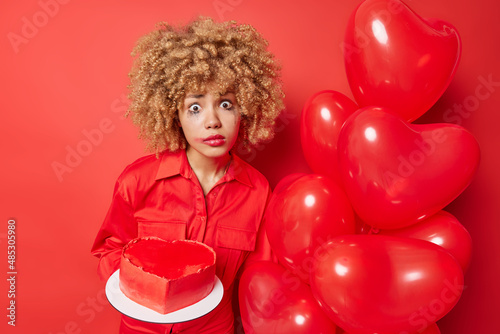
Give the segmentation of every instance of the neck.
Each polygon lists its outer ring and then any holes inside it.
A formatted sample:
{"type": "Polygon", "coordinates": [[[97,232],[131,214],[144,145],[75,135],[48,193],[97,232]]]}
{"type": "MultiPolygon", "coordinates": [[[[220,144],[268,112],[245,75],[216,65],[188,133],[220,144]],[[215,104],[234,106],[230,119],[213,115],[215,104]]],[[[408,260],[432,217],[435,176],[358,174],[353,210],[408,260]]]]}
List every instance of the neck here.
{"type": "Polygon", "coordinates": [[[231,157],[229,153],[223,156],[214,158],[205,156],[200,154],[196,151],[189,147],[186,150],[186,155],[189,163],[191,167],[200,181],[202,180],[217,181],[224,175],[230,161],[231,157]]]}

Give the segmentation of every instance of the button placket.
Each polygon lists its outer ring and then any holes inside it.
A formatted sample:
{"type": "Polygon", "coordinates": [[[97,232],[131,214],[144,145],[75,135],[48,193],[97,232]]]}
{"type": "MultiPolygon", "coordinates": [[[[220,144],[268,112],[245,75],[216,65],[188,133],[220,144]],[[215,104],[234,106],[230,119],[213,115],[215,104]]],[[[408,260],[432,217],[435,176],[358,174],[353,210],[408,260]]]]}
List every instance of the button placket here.
{"type": "Polygon", "coordinates": [[[207,221],[207,215],[206,200],[201,185],[196,177],[194,177],[195,181],[196,195],[196,215],[195,219],[197,224],[197,234],[192,236],[195,240],[202,242],[205,238],[206,229],[207,221]]]}

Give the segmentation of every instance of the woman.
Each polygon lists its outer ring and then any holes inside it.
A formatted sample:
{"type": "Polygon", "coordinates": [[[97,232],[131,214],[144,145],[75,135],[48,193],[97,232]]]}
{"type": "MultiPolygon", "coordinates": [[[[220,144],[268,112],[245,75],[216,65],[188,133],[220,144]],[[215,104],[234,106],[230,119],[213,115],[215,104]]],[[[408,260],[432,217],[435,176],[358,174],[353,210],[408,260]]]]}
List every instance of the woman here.
{"type": "Polygon", "coordinates": [[[216,274],[223,282],[224,296],[220,304],[210,313],[198,319],[178,324],[150,324],[123,316],[119,333],[232,333],[234,328],[231,302],[235,278],[243,263],[260,259],[270,259],[270,250],[261,221],[271,192],[265,177],[233,153],[234,149],[242,150],[272,138],[275,119],[283,108],[283,95],[279,78],[279,68],[272,54],[266,50],[268,44],[251,25],[238,25],[234,22],[217,23],[209,18],[200,18],[183,27],[174,27],[166,23],[159,24],[158,29],[139,39],[133,53],[136,57],[130,74],[131,84],[129,113],[140,130],[140,136],[146,139],[154,154],[139,159],[126,168],[116,182],[111,206],[93,245],[92,254],[99,258],[98,273],[104,281],[118,268],[123,246],[132,238],[154,235],[166,240],[187,239],[200,241],[214,248],[216,255],[216,274]]]}

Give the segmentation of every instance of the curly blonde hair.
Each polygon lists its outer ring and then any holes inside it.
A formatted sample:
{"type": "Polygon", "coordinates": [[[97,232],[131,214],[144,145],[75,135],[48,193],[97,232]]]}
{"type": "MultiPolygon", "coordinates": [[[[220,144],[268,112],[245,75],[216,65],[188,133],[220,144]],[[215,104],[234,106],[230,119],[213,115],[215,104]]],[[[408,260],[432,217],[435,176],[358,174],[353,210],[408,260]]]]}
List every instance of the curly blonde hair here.
{"type": "Polygon", "coordinates": [[[164,150],[174,151],[186,148],[186,141],[181,129],[178,125],[178,110],[182,109],[186,93],[190,91],[204,92],[208,85],[216,85],[218,92],[213,93],[222,95],[229,91],[234,92],[241,114],[241,123],[238,140],[241,147],[249,147],[270,139],[274,136],[274,126],[276,118],[284,107],[283,100],[284,96],[280,79],[280,67],[275,60],[273,54],[267,51],[267,41],[250,25],[237,25],[235,21],[219,23],[209,18],[200,17],[185,26],[177,27],[161,22],[157,24],[157,29],[139,39],[133,50],[132,55],[135,59],[129,75],[131,82],[129,86],[130,92],[128,96],[131,101],[127,114],[131,113],[133,121],[140,129],[139,137],[148,140],[148,149],[158,153],[164,150]]]}

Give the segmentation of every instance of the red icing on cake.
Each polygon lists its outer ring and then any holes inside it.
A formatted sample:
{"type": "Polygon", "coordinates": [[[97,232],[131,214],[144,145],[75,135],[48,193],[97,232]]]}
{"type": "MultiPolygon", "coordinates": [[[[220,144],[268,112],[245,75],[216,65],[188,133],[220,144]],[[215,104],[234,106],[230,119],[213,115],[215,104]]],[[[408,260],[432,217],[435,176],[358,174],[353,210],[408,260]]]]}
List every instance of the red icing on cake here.
{"type": "Polygon", "coordinates": [[[169,313],[193,304],[208,296],[214,287],[215,273],[215,253],[212,248],[202,243],[190,240],[184,240],[166,241],[156,237],[133,238],[123,249],[120,266],[120,289],[130,299],[140,304],[163,314],[169,313]]]}

